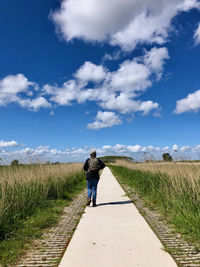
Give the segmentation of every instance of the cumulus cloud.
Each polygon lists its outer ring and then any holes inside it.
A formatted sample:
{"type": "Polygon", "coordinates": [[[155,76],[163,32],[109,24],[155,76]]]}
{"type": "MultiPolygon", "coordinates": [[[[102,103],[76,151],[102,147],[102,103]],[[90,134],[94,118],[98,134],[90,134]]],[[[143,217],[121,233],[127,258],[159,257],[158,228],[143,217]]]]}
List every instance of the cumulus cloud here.
{"type": "Polygon", "coordinates": [[[170,58],[169,57],[168,51],[165,47],[157,48],[155,47],[150,50],[150,51],[145,54],[144,58],[144,62],[145,64],[151,71],[152,72],[156,74],[158,80],[161,78],[163,70],[163,67],[165,63],[165,60],[170,58]]]}
{"type": "Polygon", "coordinates": [[[111,126],[115,125],[121,124],[121,121],[118,115],[117,115],[113,112],[105,112],[99,111],[97,114],[95,122],[91,123],[86,126],[90,129],[92,129],[97,130],[102,128],[113,127],[111,126]]]}
{"type": "Polygon", "coordinates": [[[103,61],[107,61],[118,60],[119,59],[121,55],[121,51],[119,50],[116,51],[115,50],[113,54],[111,54],[105,53],[104,58],[103,56],[103,61]]]}
{"type": "Polygon", "coordinates": [[[134,19],[129,23],[125,29],[120,30],[113,35],[112,34],[111,43],[113,45],[118,45],[124,50],[133,50],[137,44],[148,43],[153,44],[151,43],[163,44],[167,38],[168,32],[168,28],[170,25],[171,18],[174,14],[174,10],[170,10],[169,14],[166,10],[162,10],[161,14],[151,14],[146,10],[134,17],[134,19]],[[173,13],[173,15],[170,14],[173,13]]]}
{"type": "Polygon", "coordinates": [[[169,150],[169,146],[165,146],[163,149],[163,151],[168,151],[169,150]]]}
{"type": "Polygon", "coordinates": [[[47,108],[51,107],[51,105],[44,97],[40,96],[41,97],[38,97],[34,99],[19,99],[18,102],[22,107],[25,107],[29,109],[34,111],[38,111],[41,108],[47,108]]]}
{"type": "Polygon", "coordinates": [[[147,159],[151,159],[162,160],[162,154],[166,152],[166,151],[170,153],[175,160],[181,160],[184,158],[184,154],[187,158],[194,159],[199,159],[200,155],[200,145],[194,146],[183,146],[179,148],[175,145],[171,147],[167,146],[162,148],[163,147],[149,146],[142,146],[137,144],[131,145],[116,144],[112,146],[110,145],[105,145],[101,147],[82,147],[76,148],[74,147],[61,150],[47,146],[41,146],[34,148],[30,148],[28,147],[20,150],[10,151],[0,150],[0,157],[3,163],[5,162],[6,164],[14,159],[18,159],[22,162],[26,163],[39,162],[46,162],[47,160],[54,161],[59,161],[64,162],[71,161],[69,162],[78,161],[85,161],[85,159],[89,157],[89,153],[94,148],[97,152],[97,156],[115,155],[124,156],[129,156],[139,161],[143,161],[147,159]]]}
{"type": "Polygon", "coordinates": [[[188,146],[184,146],[180,148],[180,151],[185,151],[190,149],[190,147],[188,146]]]}
{"type": "Polygon", "coordinates": [[[55,24],[56,24],[57,30],[65,40],[69,41],[75,38],[82,39],[86,41],[108,42],[112,45],[118,45],[124,50],[133,50],[137,44],[150,43],[163,44],[167,39],[171,24],[172,19],[179,13],[183,11],[188,11],[193,8],[200,8],[200,3],[196,0],[159,0],[161,1],[155,0],[108,0],[110,1],[102,0],[76,0],[75,2],[72,0],[62,0],[61,7],[50,15],[55,24]]]}
{"type": "Polygon", "coordinates": [[[138,111],[143,111],[143,115],[148,115],[151,110],[153,109],[157,109],[159,106],[159,104],[158,103],[154,103],[151,101],[142,101],[140,105],[138,111]]]}
{"type": "Polygon", "coordinates": [[[34,92],[38,91],[38,85],[35,83],[30,81],[22,74],[18,74],[14,75],[9,75],[4,78],[0,80],[0,106],[4,106],[10,103],[17,103],[23,107],[36,111],[42,107],[46,108],[50,106],[50,104],[45,98],[40,96],[35,98],[31,96],[33,96],[34,92]],[[24,93],[25,97],[21,95],[24,93]]]}
{"type": "Polygon", "coordinates": [[[15,141],[14,140],[10,141],[5,141],[1,140],[0,143],[0,148],[12,147],[17,146],[18,146],[18,143],[15,141]]]}
{"type": "Polygon", "coordinates": [[[18,102],[19,98],[18,94],[20,93],[27,92],[31,85],[35,84],[31,82],[22,74],[18,74],[16,75],[9,75],[4,78],[1,80],[0,81],[0,105],[5,105],[11,102],[18,102]]]}
{"type": "Polygon", "coordinates": [[[154,81],[161,77],[166,59],[169,58],[168,52],[166,48],[153,48],[149,51],[145,51],[143,56],[122,62],[117,70],[112,72],[106,69],[101,65],[96,65],[91,62],[86,62],[78,69],[74,75],[75,79],[64,82],[62,86],[53,86],[48,84],[43,87],[43,95],[48,95],[50,100],[59,105],[70,105],[76,102],[78,103],[82,103],[86,101],[94,101],[104,109],[115,111],[123,114],[131,112],[141,112],[145,115],[149,114],[150,111],[154,109],[159,110],[159,104],[150,100],[144,101],[134,99],[150,87],[154,81]],[[93,87],[87,88],[89,83],[91,87],[91,82],[94,83],[93,87]]]}
{"type": "MultiPolygon", "coordinates": [[[[110,71],[102,65],[97,65],[91,62],[87,61],[72,75],[72,79],[66,81],[61,85],[55,85],[47,84],[40,88],[38,84],[30,81],[22,74],[12,75],[7,76],[0,81],[0,106],[12,103],[17,103],[22,107],[26,108],[33,111],[37,111],[41,108],[49,108],[56,105],[66,106],[71,105],[76,103],[80,104],[89,101],[94,101],[99,106],[105,110],[106,114],[113,114],[110,112],[116,111],[122,114],[140,112],[144,115],[148,115],[153,110],[160,110],[159,104],[150,100],[142,101],[137,98],[162,76],[164,64],[169,57],[166,47],[160,48],[153,47],[150,51],[145,50],[143,55],[123,62],[119,65],[118,69],[114,71],[110,71]]],[[[90,128],[106,127],[107,123],[97,120],[90,128]]],[[[120,121],[115,120],[112,125],[116,124],[120,121]]],[[[108,123],[107,127],[111,127],[108,123]]]]}
{"type": "Polygon", "coordinates": [[[106,71],[101,65],[99,66],[96,65],[91,62],[86,61],[83,66],[81,66],[75,75],[75,77],[79,79],[84,81],[88,81],[99,82],[105,79],[106,73],[106,71]]]}
{"type": "Polygon", "coordinates": [[[71,105],[71,101],[77,98],[77,92],[79,88],[77,87],[76,86],[76,81],[74,80],[70,80],[66,82],[61,87],[48,85],[48,84],[43,87],[44,93],[44,94],[51,95],[50,100],[60,105],[71,105]]]}
{"type": "Polygon", "coordinates": [[[194,41],[195,45],[199,45],[200,43],[200,23],[199,23],[197,28],[194,34],[194,41]]]}
{"type": "Polygon", "coordinates": [[[148,115],[151,110],[153,109],[157,109],[159,106],[159,104],[151,101],[147,101],[133,100],[130,98],[130,96],[123,93],[122,93],[118,96],[112,95],[105,101],[101,103],[101,106],[104,108],[111,110],[116,110],[121,113],[124,114],[130,112],[143,112],[143,115],[148,115]]]}
{"type": "Polygon", "coordinates": [[[50,100],[58,105],[71,105],[74,103],[82,103],[86,101],[94,101],[101,107],[106,110],[110,110],[110,112],[106,111],[103,113],[98,113],[95,122],[87,125],[91,129],[96,129],[108,127],[119,123],[119,119],[113,111],[116,111],[122,114],[140,112],[144,115],[148,115],[153,110],[160,110],[159,104],[150,100],[144,101],[134,99],[151,86],[153,82],[162,76],[163,68],[165,62],[169,57],[168,52],[166,48],[153,48],[149,51],[145,51],[143,56],[122,62],[117,70],[112,72],[106,69],[101,65],[96,65],[91,62],[85,62],[74,74],[74,79],[65,82],[60,86],[54,86],[47,84],[43,87],[43,95],[48,95],[50,100]],[[115,119],[105,123],[105,118],[101,118],[102,114],[111,116],[115,119]],[[95,84],[92,88],[88,88],[88,84],[92,82],[95,84]]]}
{"type": "Polygon", "coordinates": [[[193,93],[189,94],[188,95],[186,98],[181,99],[176,102],[176,110],[175,108],[174,113],[179,114],[186,112],[198,112],[200,109],[200,90],[198,90],[193,93]]]}
{"type": "Polygon", "coordinates": [[[114,90],[122,90],[123,87],[123,91],[142,91],[144,90],[151,85],[151,81],[149,80],[150,72],[150,71],[146,65],[138,63],[136,60],[127,60],[121,64],[119,69],[115,72],[113,72],[111,76],[111,80],[110,84],[114,90]]]}

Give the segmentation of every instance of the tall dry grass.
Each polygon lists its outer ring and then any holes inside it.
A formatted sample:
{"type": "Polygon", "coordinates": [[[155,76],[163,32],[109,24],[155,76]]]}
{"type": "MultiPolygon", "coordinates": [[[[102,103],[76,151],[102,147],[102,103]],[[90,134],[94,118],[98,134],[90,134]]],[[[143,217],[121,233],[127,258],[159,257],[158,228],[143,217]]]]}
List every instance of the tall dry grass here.
{"type": "Polygon", "coordinates": [[[159,174],[166,174],[170,177],[171,177],[173,183],[176,183],[178,187],[179,190],[179,186],[183,186],[186,183],[190,185],[194,190],[198,189],[198,185],[200,181],[200,163],[182,162],[146,162],[138,163],[130,162],[123,160],[117,160],[115,164],[116,165],[124,166],[125,167],[136,170],[144,171],[148,171],[152,173],[159,174]]]}
{"type": "Polygon", "coordinates": [[[137,163],[124,160],[116,160],[116,165],[119,165],[133,169],[144,170],[144,171],[159,172],[166,173],[173,176],[180,175],[186,177],[192,177],[192,178],[196,177],[197,179],[200,178],[200,163],[195,163],[185,161],[185,162],[137,162],[137,163]]]}
{"type": "Polygon", "coordinates": [[[136,189],[136,191],[150,203],[159,208],[160,212],[164,215],[169,222],[174,224],[177,229],[191,240],[199,242],[200,238],[200,163],[180,162],[159,162],[137,163],[133,163],[125,161],[118,161],[111,166],[115,174],[121,178],[123,182],[136,189]]]}
{"type": "Polygon", "coordinates": [[[82,164],[61,164],[57,165],[43,164],[29,164],[31,165],[13,166],[1,166],[0,169],[0,240],[3,239],[18,226],[20,220],[34,213],[36,209],[46,206],[48,200],[68,197],[67,193],[73,188],[73,186],[83,179],[82,164]]]}
{"type": "Polygon", "coordinates": [[[20,182],[38,181],[45,182],[45,179],[49,177],[49,176],[53,176],[54,178],[72,173],[75,171],[80,171],[82,168],[82,164],[76,163],[71,163],[69,164],[60,164],[56,165],[48,164],[32,164],[28,165],[10,166],[2,166],[0,169],[0,182],[2,183],[6,181],[7,183],[12,184],[17,181],[20,182]]]}

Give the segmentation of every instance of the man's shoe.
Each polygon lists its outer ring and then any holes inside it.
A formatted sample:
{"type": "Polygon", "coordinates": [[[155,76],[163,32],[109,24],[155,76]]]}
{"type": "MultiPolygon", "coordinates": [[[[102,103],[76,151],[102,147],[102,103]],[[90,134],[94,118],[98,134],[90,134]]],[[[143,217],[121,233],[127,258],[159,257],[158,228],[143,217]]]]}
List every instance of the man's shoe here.
{"type": "Polygon", "coordinates": [[[89,197],[87,200],[87,205],[89,206],[91,202],[91,199],[89,197]]]}
{"type": "Polygon", "coordinates": [[[96,207],[97,205],[96,204],[96,200],[93,200],[93,205],[91,206],[96,207]]]}

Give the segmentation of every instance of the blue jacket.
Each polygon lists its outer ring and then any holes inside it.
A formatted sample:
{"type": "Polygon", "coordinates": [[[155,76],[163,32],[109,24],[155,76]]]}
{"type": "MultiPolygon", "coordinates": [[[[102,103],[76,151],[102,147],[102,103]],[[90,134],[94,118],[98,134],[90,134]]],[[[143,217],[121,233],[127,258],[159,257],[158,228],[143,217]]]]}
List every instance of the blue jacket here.
{"type": "Polygon", "coordinates": [[[83,168],[86,172],[86,178],[87,180],[94,179],[98,179],[100,178],[99,174],[99,170],[103,169],[105,166],[104,162],[103,162],[101,159],[97,158],[99,162],[99,164],[98,171],[94,173],[88,172],[89,166],[89,162],[90,158],[88,158],[85,162],[83,168]]]}

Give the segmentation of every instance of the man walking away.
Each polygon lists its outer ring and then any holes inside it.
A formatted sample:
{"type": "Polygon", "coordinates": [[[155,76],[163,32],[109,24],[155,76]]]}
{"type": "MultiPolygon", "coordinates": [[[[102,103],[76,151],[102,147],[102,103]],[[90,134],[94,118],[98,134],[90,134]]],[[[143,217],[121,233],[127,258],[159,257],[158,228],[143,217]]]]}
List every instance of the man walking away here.
{"type": "Polygon", "coordinates": [[[84,165],[83,168],[86,172],[87,186],[88,195],[87,204],[89,206],[91,202],[91,198],[92,196],[93,207],[96,207],[97,188],[97,186],[100,178],[99,174],[99,170],[103,169],[105,166],[104,162],[100,159],[96,157],[96,151],[91,151],[90,154],[90,158],[89,158],[86,160],[84,165]]]}

